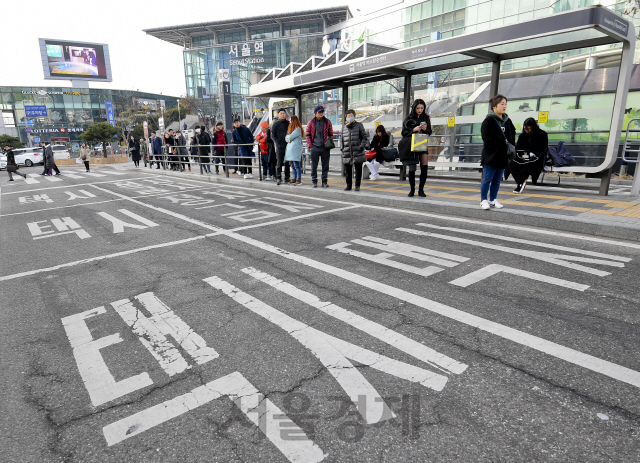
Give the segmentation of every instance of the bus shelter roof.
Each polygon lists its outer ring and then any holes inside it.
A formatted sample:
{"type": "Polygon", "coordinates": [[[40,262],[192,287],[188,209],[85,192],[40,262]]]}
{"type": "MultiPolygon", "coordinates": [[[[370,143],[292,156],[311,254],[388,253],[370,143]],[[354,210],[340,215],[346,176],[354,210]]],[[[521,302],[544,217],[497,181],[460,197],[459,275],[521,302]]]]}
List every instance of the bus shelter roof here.
{"type": "Polygon", "coordinates": [[[365,41],[351,52],[332,53],[324,60],[314,60],[301,66],[294,72],[269,72],[261,82],[250,87],[250,96],[292,97],[296,98],[303,94],[436,71],[491,62],[498,63],[504,60],[574,49],[610,44],[623,43],[623,61],[629,44],[636,41],[633,24],[603,6],[592,6],[479,32],[471,33],[401,49],[365,41]]]}

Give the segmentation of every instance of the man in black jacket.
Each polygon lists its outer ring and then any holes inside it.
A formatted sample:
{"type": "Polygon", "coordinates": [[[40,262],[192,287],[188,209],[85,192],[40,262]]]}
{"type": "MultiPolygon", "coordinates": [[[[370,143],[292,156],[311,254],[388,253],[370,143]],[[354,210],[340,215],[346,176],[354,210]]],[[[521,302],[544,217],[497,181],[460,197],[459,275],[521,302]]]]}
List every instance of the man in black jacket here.
{"type": "Polygon", "coordinates": [[[20,176],[26,179],[28,175],[20,173],[17,169],[17,164],[15,160],[15,156],[11,146],[7,145],[5,148],[5,153],[7,160],[7,170],[9,177],[9,181],[14,181],[11,173],[15,173],[20,176]]]}
{"type": "MultiPolygon", "coordinates": [[[[284,109],[280,109],[278,113],[278,119],[272,124],[271,133],[271,137],[275,145],[277,158],[276,174],[277,184],[280,185],[282,181],[282,168],[284,161],[287,143],[285,139],[290,122],[286,118],[286,112],[284,109]]],[[[289,183],[290,179],[290,167],[287,162],[285,165],[285,183],[289,183]]]]}

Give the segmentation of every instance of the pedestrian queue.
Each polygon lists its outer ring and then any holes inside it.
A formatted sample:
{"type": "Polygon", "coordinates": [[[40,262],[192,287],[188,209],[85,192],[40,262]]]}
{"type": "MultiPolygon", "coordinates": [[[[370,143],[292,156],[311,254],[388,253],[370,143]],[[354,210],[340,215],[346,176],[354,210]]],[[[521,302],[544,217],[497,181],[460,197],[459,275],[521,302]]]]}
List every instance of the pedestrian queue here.
{"type": "Polygon", "coordinates": [[[331,121],[324,116],[324,108],[321,104],[314,108],[314,117],[308,123],[306,129],[306,137],[307,145],[310,151],[311,159],[311,175],[313,187],[317,188],[317,171],[319,163],[322,163],[321,177],[322,187],[328,187],[328,175],[330,159],[330,150],[335,147],[333,140],[333,127],[331,121]]]}
{"type": "Polygon", "coordinates": [[[260,153],[262,168],[262,173],[265,180],[271,180],[272,173],[271,166],[269,159],[269,154],[270,146],[269,146],[272,141],[270,141],[270,131],[269,126],[267,121],[262,121],[260,124],[260,131],[255,138],[258,143],[260,153]]]}
{"type": "Polygon", "coordinates": [[[356,121],[356,113],[352,108],[346,111],[345,125],[343,124],[341,141],[342,161],[346,176],[346,186],[345,191],[350,191],[354,182],[353,175],[355,169],[355,192],[360,190],[362,174],[362,164],[366,161],[365,152],[368,141],[368,135],[362,123],[356,121]]]}
{"type": "Polygon", "coordinates": [[[232,133],[233,144],[238,144],[238,151],[241,157],[239,160],[240,172],[244,177],[245,179],[249,179],[253,178],[251,165],[252,165],[253,148],[254,138],[250,130],[245,125],[241,123],[240,119],[236,118],[234,121],[234,129],[232,133]]]}

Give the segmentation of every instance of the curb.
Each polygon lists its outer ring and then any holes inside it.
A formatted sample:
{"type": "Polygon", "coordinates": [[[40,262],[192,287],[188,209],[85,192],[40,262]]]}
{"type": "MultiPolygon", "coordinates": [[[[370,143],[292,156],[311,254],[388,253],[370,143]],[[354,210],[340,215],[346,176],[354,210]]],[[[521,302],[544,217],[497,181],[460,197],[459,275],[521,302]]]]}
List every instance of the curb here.
{"type": "MultiPolygon", "coordinates": [[[[310,188],[310,183],[304,184],[303,188],[286,185],[277,186],[275,183],[256,180],[243,180],[241,184],[238,180],[222,176],[209,176],[192,179],[181,174],[163,170],[157,173],[155,168],[153,174],[235,186],[248,186],[265,191],[280,191],[302,196],[323,198],[377,206],[409,209],[423,212],[436,213],[520,225],[532,226],[603,237],[635,241],[640,241],[640,227],[629,223],[562,216],[548,213],[507,209],[485,211],[474,205],[418,198],[402,198],[366,192],[347,192],[333,188],[325,189],[321,188],[315,189],[310,188]]],[[[147,169],[135,170],[146,173],[147,169]]],[[[121,170],[133,170],[131,167],[121,170]]]]}

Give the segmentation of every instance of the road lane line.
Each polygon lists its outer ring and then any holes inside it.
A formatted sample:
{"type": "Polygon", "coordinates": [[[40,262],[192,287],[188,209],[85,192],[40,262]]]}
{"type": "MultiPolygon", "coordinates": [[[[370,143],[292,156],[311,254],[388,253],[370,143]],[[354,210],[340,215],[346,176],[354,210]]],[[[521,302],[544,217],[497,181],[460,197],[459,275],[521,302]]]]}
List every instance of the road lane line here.
{"type": "MultiPolygon", "coordinates": [[[[124,179],[119,179],[90,183],[72,184],[68,184],[60,186],[46,187],[28,190],[13,191],[7,192],[2,192],[2,195],[23,194],[23,193],[43,191],[44,190],[48,190],[64,188],[87,186],[94,186],[97,184],[107,184],[111,183],[120,182],[123,180],[131,181],[136,180],[141,180],[147,177],[142,177],[138,178],[124,179]]],[[[29,180],[30,176],[26,179],[29,180]]],[[[37,180],[36,183],[40,183],[37,180]]]]}
{"type": "Polygon", "coordinates": [[[318,297],[252,267],[248,267],[240,270],[244,273],[284,293],[358,329],[402,351],[431,366],[442,369],[448,373],[460,374],[466,370],[468,366],[449,357],[382,325],[367,319],[332,303],[320,301],[318,297]]]}
{"type": "MultiPolygon", "coordinates": [[[[522,345],[587,369],[640,388],[640,373],[631,369],[581,352],[524,332],[468,313],[437,302],[336,267],[276,247],[229,230],[223,232],[225,236],[302,264],[378,292],[382,293],[432,312],[522,345]]],[[[37,270],[1,277],[1,281],[75,265],[82,263],[139,252],[138,249],[61,265],[46,269],[37,270]]],[[[155,207],[127,197],[109,190],[95,187],[150,208],[155,207]]],[[[146,247],[144,250],[174,245],[179,241],[146,247]]],[[[181,241],[186,242],[205,237],[200,236],[181,241]]],[[[204,223],[200,225],[209,229],[216,228],[204,223]]],[[[164,210],[170,215],[179,214],[164,210]]],[[[335,211],[325,211],[330,213],[335,211]]]]}
{"type": "Polygon", "coordinates": [[[363,418],[369,425],[390,419],[395,416],[378,392],[354,365],[347,359],[350,359],[374,369],[408,381],[418,383],[429,389],[440,391],[444,388],[448,380],[446,376],[405,363],[361,347],[327,334],[293,318],[257,299],[218,277],[214,276],[203,280],[214,288],[219,290],[244,307],[281,328],[308,349],[324,366],[340,385],[356,407],[363,418]]]}
{"type": "Polygon", "coordinates": [[[451,284],[462,287],[466,287],[490,277],[498,273],[502,272],[542,282],[580,291],[584,291],[591,286],[585,285],[537,273],[526,271],[519,269],[498,264],[490,264],[480,269],[449,282],[451,284]]]}
{"type": "Polygon", "coordinates": [[[321,262],[233,232],[228,232],[224,235],[248,245],[250,245],[331,275],[372,290],[387,295],[448,318],[549,355],[631,385],[640,388],[640,373],[631,369],[581,352],[510,327],[463,311],[414,294],[406,291],[321,262]]]}
{"type": "Polygon", "coordinates": [[[451,227],[445,227],[424,223],[417,223],[416,225],[423,227],[441,230],[451,231],[459,233],[472,235],[476,236],[487,237],[494,239],[507,241],[511,243],[518,243],[542,247],[546,249],[552,249],[571,252],[588,256],[597,257],[625,262],[630,262],[632,258],[591,251],[583,250],[564,246],[556,245],[546,242],[539,242],[526,239],[520,239],[509,236],[504,236],[493,233],[486,233],[451,227]]]}
{"type": "Polygon", "coordinates": [[[326,456],[322,450],[307,437],[303,430],[293,423],[270,399],[266,398],[238,371],[225,376],[198,387],[187,393],[159,404],[103,427],[103,433],[108,445],[112,446],[124,440],[139,434],[197,408],[221,397],[226,396],[233,400],[250,421],[254,423],[291,463],[316,463],[322,461],[326,456]],[[296,435],[296,439],[283,439],[279,423],[284,418],[288,420],[287,429],[290,435],[296,435]],[[307,439],[300,439],[303,435],[307,439]]]}
{"type": "Polygon", "coordinates": [[[417,230],[404,228],[397,228],[396,230],[420,236],[439,238],[446,240],[500,251],[530,258],[554,264],[568,268],[603,277],[612,273],[577,264],[566,261],[570,260],[619,267],[624,267],[624,263],[597,259],[593,259],[535,251],[529,251],[521,249],[504,246],[462,238],[417,230]]]}

